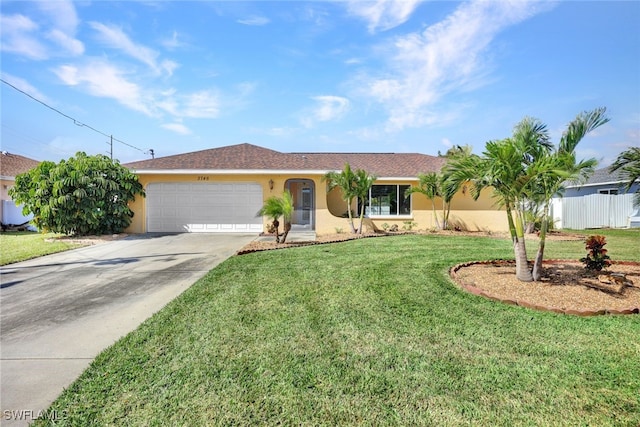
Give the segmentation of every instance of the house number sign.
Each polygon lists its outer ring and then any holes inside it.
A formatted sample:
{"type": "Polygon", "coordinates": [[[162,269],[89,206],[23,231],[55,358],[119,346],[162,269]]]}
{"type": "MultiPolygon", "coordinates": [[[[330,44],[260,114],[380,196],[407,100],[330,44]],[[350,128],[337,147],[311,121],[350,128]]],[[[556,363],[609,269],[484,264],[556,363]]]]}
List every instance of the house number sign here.
{"type": "Polygon", "coordinates": [[[197,179],[197,181],[209,181],[209,177],[207,176],[198,176],[197,179]]]}

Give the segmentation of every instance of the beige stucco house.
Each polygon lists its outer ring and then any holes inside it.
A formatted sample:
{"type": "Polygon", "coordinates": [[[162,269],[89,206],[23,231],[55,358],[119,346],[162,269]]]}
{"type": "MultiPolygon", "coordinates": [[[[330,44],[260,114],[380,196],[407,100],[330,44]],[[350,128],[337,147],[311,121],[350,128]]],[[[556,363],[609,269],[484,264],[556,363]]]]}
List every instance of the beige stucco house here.
{"type": "MultiPolygon", "coordinates": [[[[439,171],[445,162],[443,158],[414,153],[284,153],[245,143],[200,151],[129,163],[124,165],[137,174],[146,192],[146,197],[139,197],[130,204],[135,214],[127,232],[134,233],[156,232],[239,232],[260,233],[265,231],[269,218],[256,215],[267,198],[274,195],[279,196],[287,189],[293,194],[295,208],[292,224],[294,230],[315,231],[318,235],[334,233],[339,230],[348,231],[349,227],[346,217],[347,207],[338,189],[327,192],[327,184],[321,179],[328,171],[341,171],[347,162],[353,169],[363,169],[378,177],[371,190],[366,209],[365,228],[374,229],[396,224],[401,230],[406,221],[412,222],[415,230],[435,228],[431,204],[422,194],[405,196],[405,190],[418,182],[418,174],[439,171]]],[[[474,202],[465,185],[453,199],[450,219],[455,225],[468,230],[503,231],[507,229],[506,217],[502,212],[498,212],[488,194],[474,202]]]]}
{"type": "Polygon", "coordinates": [[[0,218],[3,224],[21,224],[29,219],[23,216],[19,207],[16,207],[8,193],[9,189],[15,185],[15,177],[20,174],[24,173],[37,166],[40,162],[26,157],[2,151],[0,155],[0,218]]]}

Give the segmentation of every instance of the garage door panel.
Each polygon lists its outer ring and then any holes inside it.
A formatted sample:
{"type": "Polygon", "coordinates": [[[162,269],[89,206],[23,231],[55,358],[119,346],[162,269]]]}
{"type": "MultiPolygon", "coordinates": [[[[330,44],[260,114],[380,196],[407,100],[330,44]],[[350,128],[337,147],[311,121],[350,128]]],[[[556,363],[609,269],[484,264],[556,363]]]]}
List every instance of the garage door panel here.
{"type": "Polygon", "coordinates": [[[147,189],[147,230],[151,232],[254,232],[258,233],[262,231],[262,218],[255,215],[262,206],[263,197],[262,188],[258,183],[151,183],[147,189]]]}

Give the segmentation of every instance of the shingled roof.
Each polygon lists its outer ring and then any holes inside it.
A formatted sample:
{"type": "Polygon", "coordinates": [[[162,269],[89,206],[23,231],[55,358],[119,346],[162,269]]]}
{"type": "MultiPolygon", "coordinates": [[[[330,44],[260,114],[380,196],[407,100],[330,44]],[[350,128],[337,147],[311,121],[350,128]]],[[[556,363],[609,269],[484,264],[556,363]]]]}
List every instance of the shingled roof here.
{"type": "Polygon", "coordinates": [[[618,184],[626,182],[620,170],[615,171],[613,173],[609,171],[609,168],[602,168],[594,171],[594,172],[585,182],[581,183],[573,183],[569,182],[565,183],[566,188],[578,188],[588,186],[600,185],[605,184],[618,184]]]}
{"type": "Polygon", "coordinates": [[[154,171],[189,170],[236,171],[241,170],[264,171],[324,171],[341,170],[347,162],[354,169],[363,169],[380,177],[414,177],[421,173],[439,171],[445,162],[444,158],[415,153],[283,153],[250,144],[245,143],[234,145],[124,164],[123,165],[139,173],[154,171]]]}
{"type": "Polygon", "coordinates": [[[28,171],[37,166],[40,162],[26,157],[2,151],[0,154],[0,177],[13,179],[20,174],[28,171]]]}

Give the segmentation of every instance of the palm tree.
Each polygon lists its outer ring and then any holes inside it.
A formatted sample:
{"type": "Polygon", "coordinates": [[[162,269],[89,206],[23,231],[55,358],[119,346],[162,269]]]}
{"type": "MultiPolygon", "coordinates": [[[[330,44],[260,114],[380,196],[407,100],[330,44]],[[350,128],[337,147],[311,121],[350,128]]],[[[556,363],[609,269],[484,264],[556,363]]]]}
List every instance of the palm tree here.
{"type": "Polygon", "coordinates": [[[363,224],[365,207],[365,203],[367,198],[369,194],[369,191],[373,184],[376,180],[377,176],[370,174],[364,170],[358,168],[355,173],[355,196],[360,203],[359,223],[359,227],[357,231],[358,234],[361,234],[363,230],[363,224]]]}
{"type": "Polygon", "coordinates": [[[532,182],[531,189],[531,199],[538,202],[542,205],[541,225],[539,243],[532,272],[533,279],[537,281],[542,277],[542,265],[546,240],[546,235],[550,221],[549,209],[552,198],[563,191],[563,183],[584,181],[588,176],[592,174],[597,163],[595,158],[577,161],[575,151],[578,144],[589,132],[607,123],[610,119],[606,117],[606,108],[602,107],[589,112],[582,112],[570,123],[562,136],[558,147],[552,152],[540,152],[531,168],[531,173],[538,176],[532,182]]]}
{"type": "Polygon", "coordinates": [[[455,181],[469,180],[472,184],[472,195],[476,200],[483,189],[490,187],[499,205],[505,208],[516,261],[516,277],[522,281],[533,281],[540,277],[547,228],[549,221],[549,200],[562,189],[562,183],[568,179],[578,179],[589,173],[595,165],[595,160],[591,159],[576,163],[575,148],[579,141],[589,132],[607,122],[604,107],[593,111],[580,114],[569,125],[556,150],[550,142],[546,126],[537,119],[525,118],[515,126],[512,137],[504,140],[488,142],[482,156],[473,155],[454,159],[447,166],[455,181]],[[531,201],[544,204],[540,243],[533,270],[529,270],[524,237],[524,214],[531,201]]]}
{"type": "Polygon", "coordinates": [[[291,229],[291,224],[294,208],[293,198],[289,190],[285,190],[282,197],[272,196],[267,199],[262,207],[257,214],[259,216],[269,216],[272,220],[272,228],[275,233],[276,239],[276,243],[285,243],[288,234],[291,229]],[[284,227],[284,231],[282,235],[279,234],[279,218],[283,217],[284,227]]]}
{"type": "Polygon", "coordinates": [[[448,172],[454,182],[460,183],[466,180],[471,182],[471,194],[475,200],[480,196],[482,190],[491,188],[499,206],[505,209],[516,262],[516,276],[519,280],[527,282],[534,280],[528,267],[526,249],[524,237],[524,209],[527,190],[532,179],[531,171],[529,167],[535,159],[537,154],[547,149],[548,143],[546,128],[533,119],[525,118],[515,127],[512,138],[488,142],[482,156],[471,155],[455,158],[450,161],[447,167],[448,172]]]}
{"type": "Polygon", "coordinates": [[[435,198],[441,195],[440,192],[440,185],[441,177],[434,172],[430,172],[430,173],[418,175],[419,182],[417,187],[413,186],[407,189],[406,194],[414,194],[416,193],[424,195],[427,199],[431,201],[433,215],[436,226],[440,229],[444,229],[444,225],[441,227],[437,214],[435,202],[435,198]]]}
{"type": "MultiPolygon", "coordinates": [[[[629,191],[634,183],[640,181],[640,147],[631,147],[619,155],[614,163],[610,166],[609,171],[611,172],[620,171],[623,177],[627,182],[625,187],[625,191],[629,191]]],[[[640,206],[640,190],[635,192],[634,201],[634,205],[640,206]]]]}
{"type": "Polygon", "coordinates": [[[357,197],[357,181],[356,176],[351,169],[349,163],[345,163],[344,169],[340,172],[333,171],[328,172],[323,176],[322,180],[327,182],[329,192],[336,187],[341,190],[343,200],[346,202],[350,228],[352,233],[357,233],[354,224],[352,212],[352,205],[353,199],[357,197]]]}
{"type": "Polygon", "coordinates": [[[281,243],[285,243],[289,232],[292,226],[292,219],[294,208],[294,203],[293,198],[289,190],[284,190],[283,196],[280,200],[281,210],[284,223],[284,232],[282,238],[281,243]]]}
{"type": "Polygon", "coordinates": [[[271,227],[275,233],[276,243],[280,243],[279,224],[279,218],[284,214],[282,201],[279,197],[275,196],[270,196],[264,203],[261,209],[258,211],[257,216],[267,216],[272,219],[272,225],[271,227]]]}

